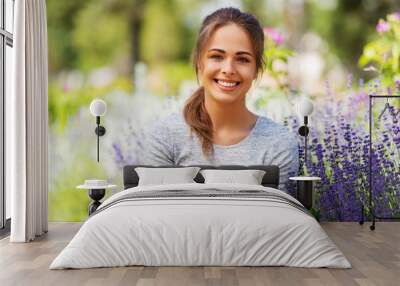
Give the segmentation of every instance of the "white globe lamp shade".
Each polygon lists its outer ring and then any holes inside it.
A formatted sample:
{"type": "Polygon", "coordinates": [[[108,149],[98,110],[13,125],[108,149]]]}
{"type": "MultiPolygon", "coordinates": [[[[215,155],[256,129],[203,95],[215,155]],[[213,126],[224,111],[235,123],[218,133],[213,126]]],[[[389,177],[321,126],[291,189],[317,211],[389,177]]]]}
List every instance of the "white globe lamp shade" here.
{"type": "Polygon", "coordinates": [[[95,99],[91,102],[90,107],[90,111],[93,116],[104,116],[107,110],[107,106],[106,102],[100,99],[95,99]]]}
{"type": "Polygon", "coordinates": [[[299,101],[298,106],[298,111],[299,115],[304,116],[302,117],[308,116],[312,113],[314,108],[313,105],[312,101],[306,98],[303,98],[299,101]]]}

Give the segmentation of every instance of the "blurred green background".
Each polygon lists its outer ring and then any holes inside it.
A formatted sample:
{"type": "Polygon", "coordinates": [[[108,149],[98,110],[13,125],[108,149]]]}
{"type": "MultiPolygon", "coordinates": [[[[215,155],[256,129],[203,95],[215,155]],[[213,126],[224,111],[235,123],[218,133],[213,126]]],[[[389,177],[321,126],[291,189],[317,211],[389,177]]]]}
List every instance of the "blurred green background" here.
{"type": "Polygon", "coordinates": [[[323,92],[327,80],[335,82],[337,89],[347,85],[349,72],[355,78],[372,79],[376,76],[363,70],[368,65],[381,70],[389,83],[399,77],[399,67],[385,66],[385,61],[376,51],[389,43],[389,49],[400,39],[395,36],[375,43],[380,40],[377,25],[379,19],[385,19],[386,15],[400,10],[400,1],[348,0],[297,1],[267,0],[207,1],[181,0],[47,0],[49,67],[50,168],[49,219],[53,221],[81,221],[87,217],[87,205],[89,201],[86,192],[74,188],[88,178],[105,178],[122,188],[121,169],[124,164],[135,163],[135,151],[140,146],[143,133],[147,126],[159,116],[178,109],[196,86],[196,80],[190,59],[192,50],[201,21],[209,13],[229,3],[257,16],[263,27],[271,27],[283,36],[284,44],[268,41],[266,46],[269,59],[278,59],[277,63],[272,62],[261,85],[264,93],[255,105],[261,108],[274,98],[286,96],[289,89],[316,96],[323,92]],[[104,98],[108,105],[108,112],[102,121],[108,132],[101,140],[100,163],[96,162],[95,120],[89,113],[89,104],[95,98],[104,98]]]}

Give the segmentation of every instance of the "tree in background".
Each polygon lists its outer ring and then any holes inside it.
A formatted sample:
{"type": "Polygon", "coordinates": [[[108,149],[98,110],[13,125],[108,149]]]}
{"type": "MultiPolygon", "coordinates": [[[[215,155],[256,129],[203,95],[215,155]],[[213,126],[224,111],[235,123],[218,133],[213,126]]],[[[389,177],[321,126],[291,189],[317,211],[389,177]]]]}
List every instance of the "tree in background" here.
{"type": "Polygon", "coordinates": [[[49,55],[49,72],[50,74],[63,69],[70,69],[75,67],[77,60],[77,56],[78,52],[72,44],[72,34],[75,24],[76,15],[85,5],[85,1],[68,1],[46,0],[47,10],[48,35],[49,55]]]}
{"type": "Polygon", "coordinates": [[[266,6],[266,2],[268,1],[262,0],[242,0],[243,7],[243,11],[245,11],[254,15],[255,15],[262,25],[267,25],[265,24],[269,23],[269,19],[271,16],[266,6]]]}
{"type": "Polygon", "coordinates": [[[343,0],[335,1],[306,1],[305,7],[306,11],[304,19],[306,28],[318,33],[328,42],[331,52],[337,56],[347,69],[353,73],[360,74],[361,72],[354,63],[356,63],[361,55],[363,47],[374,33],[375,23],[387,14],[400,9],[400,2],[392,0],[386,1],[352,0],[353,1],[343,0]],[[337,4],[329,7],[325,4],[329,2],[337,4]]]}
{"type": "Polygon", "coordinates": [[[143,24],[141,32],[141,36],[140,49],[143,60],[153,66],[159,64],[179,59],[181,55],[184,38],[182,38],[182,26],[179,15],[176,15],[177,10],[174,1],[160,0],[149,0],[143,12],[143,24]]]}
{"type": "Polygon", "coordinates": [[[112,64],[124,74],[132,74],[134,65],[139,59],[139,34],[142,18],[142,13],[145,0],[124,0],[104,1],[93,0],[79,1],[69,1],[47,0],[47,6],[49,53],[49,72],[53,75],[60,71],[73,69],[88,70],[102,66],[112,64]]]}
{"type": "Polygon", "coordinates": [[[98,68],[115,63],[115,67],[124,70],[129,70],[123,64],[130,61],[129,32],[129,22],[123,17],[109,9],[108,4],[101,5],[96,1],[89,1],[86,6],[75,14],[75,25],[72,34],[72,44],[76,51],[78,51],[76,68],[86,72],[92,69],[98,68]]]}

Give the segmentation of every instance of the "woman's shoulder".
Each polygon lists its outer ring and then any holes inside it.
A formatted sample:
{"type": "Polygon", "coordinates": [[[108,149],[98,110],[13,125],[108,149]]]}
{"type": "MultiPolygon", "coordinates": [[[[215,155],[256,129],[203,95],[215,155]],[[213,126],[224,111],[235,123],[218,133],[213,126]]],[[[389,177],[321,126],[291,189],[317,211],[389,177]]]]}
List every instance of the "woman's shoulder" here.
{"type": "Polygon", "coordinates": [[[151,128],[153,132],[158,132],[163,133],[167,132],[184,130],[186,129],[186,125],[184,120],[183,115],[177,112],[175,112],[168,115],[161,117],[154,122],[151,128]]]}
{"type": "Polygon", "coordinates": [[[256,127],[258,132],[267,134],[270,133],[272,132],[270,131],[279,132],[289,132],[289,129],[285,126],[284,125],[274,121],[270,118],[265,116],[258,116],[256,127]]]}
{"type": "Polygon", "coordinates": [[[274,121],[268,117],[264,116],[259,116],[258,120],[257,121],[255,133],[257,136],[268,137],[280,138],[284,138],[292,140],[296,140],[296,136],[294,131],[290,131],[288,127],[284,125],[274,121]]]}

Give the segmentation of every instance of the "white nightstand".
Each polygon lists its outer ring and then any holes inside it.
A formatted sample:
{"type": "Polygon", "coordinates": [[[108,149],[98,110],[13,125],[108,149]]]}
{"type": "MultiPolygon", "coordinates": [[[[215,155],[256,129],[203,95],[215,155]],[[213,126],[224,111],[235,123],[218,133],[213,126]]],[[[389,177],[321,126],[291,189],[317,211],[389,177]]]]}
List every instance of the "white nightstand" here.
{"type": "Polygon", "coordinates": [[[297,177],[290,177],[289,179],[297,182],[297,188],[296,197],[306,208],[310,210],[313,208],[314,204],[314,187],[315,183],[313,183],[321,180],[321,178],[320,177],[310,176],[299,176],[297,177]]]}
{"type": "Polygon", "coordinates": [[[89,197],[93,200],[89,205],[88,207],[88,211],[89,217],[93,212],[97,211],[96,210],[101,204],[100,200],[104,197],[106,188],[107,189],[111,189],[117,187],[117,186],[118,185],[108,184],[106,180],[85,180],[85,184],[77,186],[78,189],[87,189],[89,197]]]}

